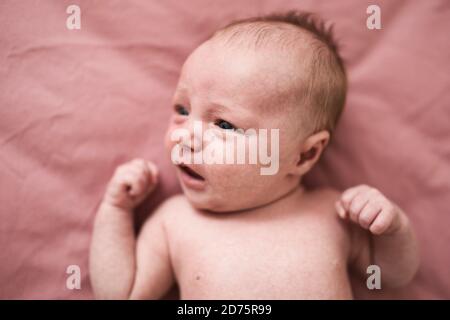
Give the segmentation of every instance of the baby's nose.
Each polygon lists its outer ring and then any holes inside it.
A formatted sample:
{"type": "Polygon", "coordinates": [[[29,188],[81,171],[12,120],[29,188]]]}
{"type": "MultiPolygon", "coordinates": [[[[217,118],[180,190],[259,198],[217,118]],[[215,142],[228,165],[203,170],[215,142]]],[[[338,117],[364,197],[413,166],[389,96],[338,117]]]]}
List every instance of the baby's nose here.
{"type": "Polygon", "coordinates": [[[180,143],[184,149],[190,149],[191,152],[198,152],[202,150],[203,144],[203,129],[201,123],[193,122],[195,123],[191,125],[186,129],[189,131],[189,135],[183,136],[180,143]]]}

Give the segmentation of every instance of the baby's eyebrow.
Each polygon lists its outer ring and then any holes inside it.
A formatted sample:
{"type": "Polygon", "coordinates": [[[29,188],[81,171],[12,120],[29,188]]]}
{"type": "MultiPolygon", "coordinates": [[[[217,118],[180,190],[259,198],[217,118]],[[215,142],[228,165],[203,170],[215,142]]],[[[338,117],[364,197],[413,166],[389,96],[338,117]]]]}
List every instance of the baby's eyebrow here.
{"type": "Polygon", "coordinates": [[[232,117],[231,121],[235,121],[239,119],[239,124],[247,126],[256,126],[257,122],[256,124],[254,117],[245,110],[247,109],[242,109],[238,112],[236,112],[236,109],[229,107],[222,103],[210,102],[211,107],[206,110],[205,115],[209,118],[219,117],[225,113],[225,117],[231,116],[232,117]]]}
{"type": "Polygon", "coordinates": [[[212,107],[207,110],[206,113],[209,115],[214,115],[218,113],[223,113],[231,111],[231,108],[228,107],[224,105],[212,102],[211,103],[212,107]]]}
{"type": "Polygon", "coordinates": [[[228,114],[226,115],[235,114],[233,115],[239,114],[240,118],[242,119],[246,119],[252,116],[247,112],[248,108],[245,108],[230,101],[224,101],[210,100],[208,103],[209,107],[206,111],[205,114],[210,117],[219,116],[219,115],[228,114]]]}
{"type": "Polygon", "coordinates": [[[230,111],[230,109],[224,106],[216,104],[212,104],[212,106],[205,111],[205,116],[208,118],[212,118],[217,117],[226,113],[230,111]]]}

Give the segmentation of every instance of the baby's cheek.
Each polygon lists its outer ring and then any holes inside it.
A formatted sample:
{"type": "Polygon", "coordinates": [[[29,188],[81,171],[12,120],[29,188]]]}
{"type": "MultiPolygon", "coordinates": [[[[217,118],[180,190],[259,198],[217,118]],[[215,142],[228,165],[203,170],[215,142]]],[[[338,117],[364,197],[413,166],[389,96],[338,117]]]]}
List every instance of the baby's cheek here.
{"type": "Polygon", "coordinates": [[[176,143],[172,138],[172,134],[175,128],[175,127],[172,123],[168,128],[165,134],[164,139],[164,144],[166,151],[170,154],[176,143]]]}
{"type": "Polygon", "coordinates": [[[167,131],[164,137],[164,144],[166,151],[170,152],[171,148],[171,145],[170,136],[168,132],[167,131]]]}
{"type": "Polygon", "coordinates": [[[228,193],[236,192],[240,190],[244,191],[256,187],[262,178],[260,174],[259,168],[257,165],[245,164],[225,164],[221,165],[209,165],[209,178],[216,188],[228,193]]]}

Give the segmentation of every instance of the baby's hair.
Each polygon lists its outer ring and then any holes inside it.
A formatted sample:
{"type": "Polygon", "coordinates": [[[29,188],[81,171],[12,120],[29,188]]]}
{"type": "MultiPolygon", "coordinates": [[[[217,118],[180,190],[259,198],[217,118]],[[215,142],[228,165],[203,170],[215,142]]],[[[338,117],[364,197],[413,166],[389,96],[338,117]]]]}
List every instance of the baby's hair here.
{"type": "MultiPolygon", "coordinates": [[[[338,52],[338,47],[333,36],[333,25],[327,27],[324,22],[313,13],[294,11],[289,11],[285,13],[278,13],[239,20],[234,21],[215,32],[212,38],[221,37],[229,43],[238,41],[240,45],[248,44],[249,38],[254,40],[249,43],[257,48],[273,44],[281,45],[281,48],[292,52],[306,44],[312,48],[311,54],[307,56],[306,70],[307,76],[302,82],[302,86],[297,95],[297,103],[305,106],[312,112],[309,112],[310,118],[303,124],[311,134],[324,129],[332,133],[341,114],[345,103],[347,87],[347,81],[344,63],[338,52]],[[293,36],[293,25],[296,32],[293,36]]],[[[304,55],[299,57],[299,61],[305,58],[304,55]]]]}

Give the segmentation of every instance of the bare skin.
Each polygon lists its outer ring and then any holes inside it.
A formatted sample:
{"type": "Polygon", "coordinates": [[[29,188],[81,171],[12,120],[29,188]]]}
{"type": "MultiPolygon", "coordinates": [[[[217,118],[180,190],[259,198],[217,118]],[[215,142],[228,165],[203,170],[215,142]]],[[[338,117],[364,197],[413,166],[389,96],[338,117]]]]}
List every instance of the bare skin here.
{"type": "Polygon", "coordinates": [[[347,264],[350,247],[345,226],[337,219],[329,200],[336,197],[336,193],[327,190],[308,193],[299,188],[281,200],[264,207],[243,212],[224,215],[201,212],[191,207],[183,196],[173,199],[175,205],[180,206],[185,214],[180,220],[174,215],[168,214],[167,219],[169,243],[175,243],[170,248],[172,254],[177,257],[173,262],[173,271],[179,281],[180,295],[182,299],[347,299],[353,297],[348,279],[347,264]],[[184,229],[186,225],[190,226],[190,231],[184,229]],[[191,248],[187,251],[186,244],[191,248]]]}
{"type": "MultiPolygon", "coordinates": [[[[358,186],[341,193],[328,189],[306,191],[301,185],[301,177],[314,166],[329,141],[329,134],[326,130],[310,134],[295,126],[298,121],[289,108],[287,74],[293,70],[289,55],[283,56],[278,52],[258,52],[258,56],[249,50],[243,51],[237,48],[226,49],[219,43],[209,41],[201,46],[185,62],[173,102],[174,114],[169,125],[166,143],[169,152],[176,145],[183,145],[193,153],[200,152],[206,144],[193,130],[193,121],[209,123],[221,130],[233,130],[237,128],[278,128],[280,132],[280,157],[278,174],[267,176],[259,175],[261,164],[224,165],[206,164],[186,165],[195,177],[179,166],[175,166],[184,194],[170,198],[151,214],[136,237],[133,230],[134,210],[157,186],[157,168],[149,161],[138,159],[119,166],[109,184],[96,218],[91,248],[90,269],[92,284],[96,297],[103,299],[158,299],[176,282],[184,299],[351,299],[350,270],[365,282],[367,266],[374,263],[381,267],[383,286],[400,286],[409,282],[417,271],[418,259],[415,238],[407,216],[376,189],[366,186],[358,186]],[[174,141],[170,133],[180,128],[188,130],[191,135],[188,140],[174,141]]],[[[228,148],[226,144],[219,140],[215,148],[228,148]]]]}
{"type": "MultiPolygon", "coordinates": [[[[380,261],[383,272],[383,286],[397,286],[407,283],[414,274],[417,267],[413,250],[414,238],[407,220],[382,226],[386,233],[372,236],[375,244],[373,249],[369,244],[369,235],[362,227],[350,224],[339,217],[333,204],[340,205],[346,198],[330,188],[308,192],[299,187],[277,201],[262,207],[231,213],[217,213],[195,209],[183,195],[172,197],[160,206],[146,222],[136,240],[133,231],[133,208],[138,202],[128,201],[126,205],[106,197],[98,212],[91,254],[91,271],[94,290],[97,298],[130,299],[160,299],[177,281],[182,299],[352,299],[352,293],[349,281],[349,270],[353,269],[361,275],[360,281],[364,281],[365,270],[371,263],[370,256],[374,254],[375,262],[380,261]]],[[[111,182],[110,193],[114,195],[113,189],[124,190],[129,186],[142,198],[154,187],[151,165],[146,169],[144,160],[136,160],[120,168],[111,182]]],[[[392,221],[405,218],[401,211],[394,211],[392,221]]],[[[373,189],[360,185],[360,192],[367,190],[376,193],[373,189]]],[[[136,199],[127,192],[121,193],[124,198],[136,199]]],[[[345,211],[349,215],[356,215],[351,211],[345,211]]]]}

